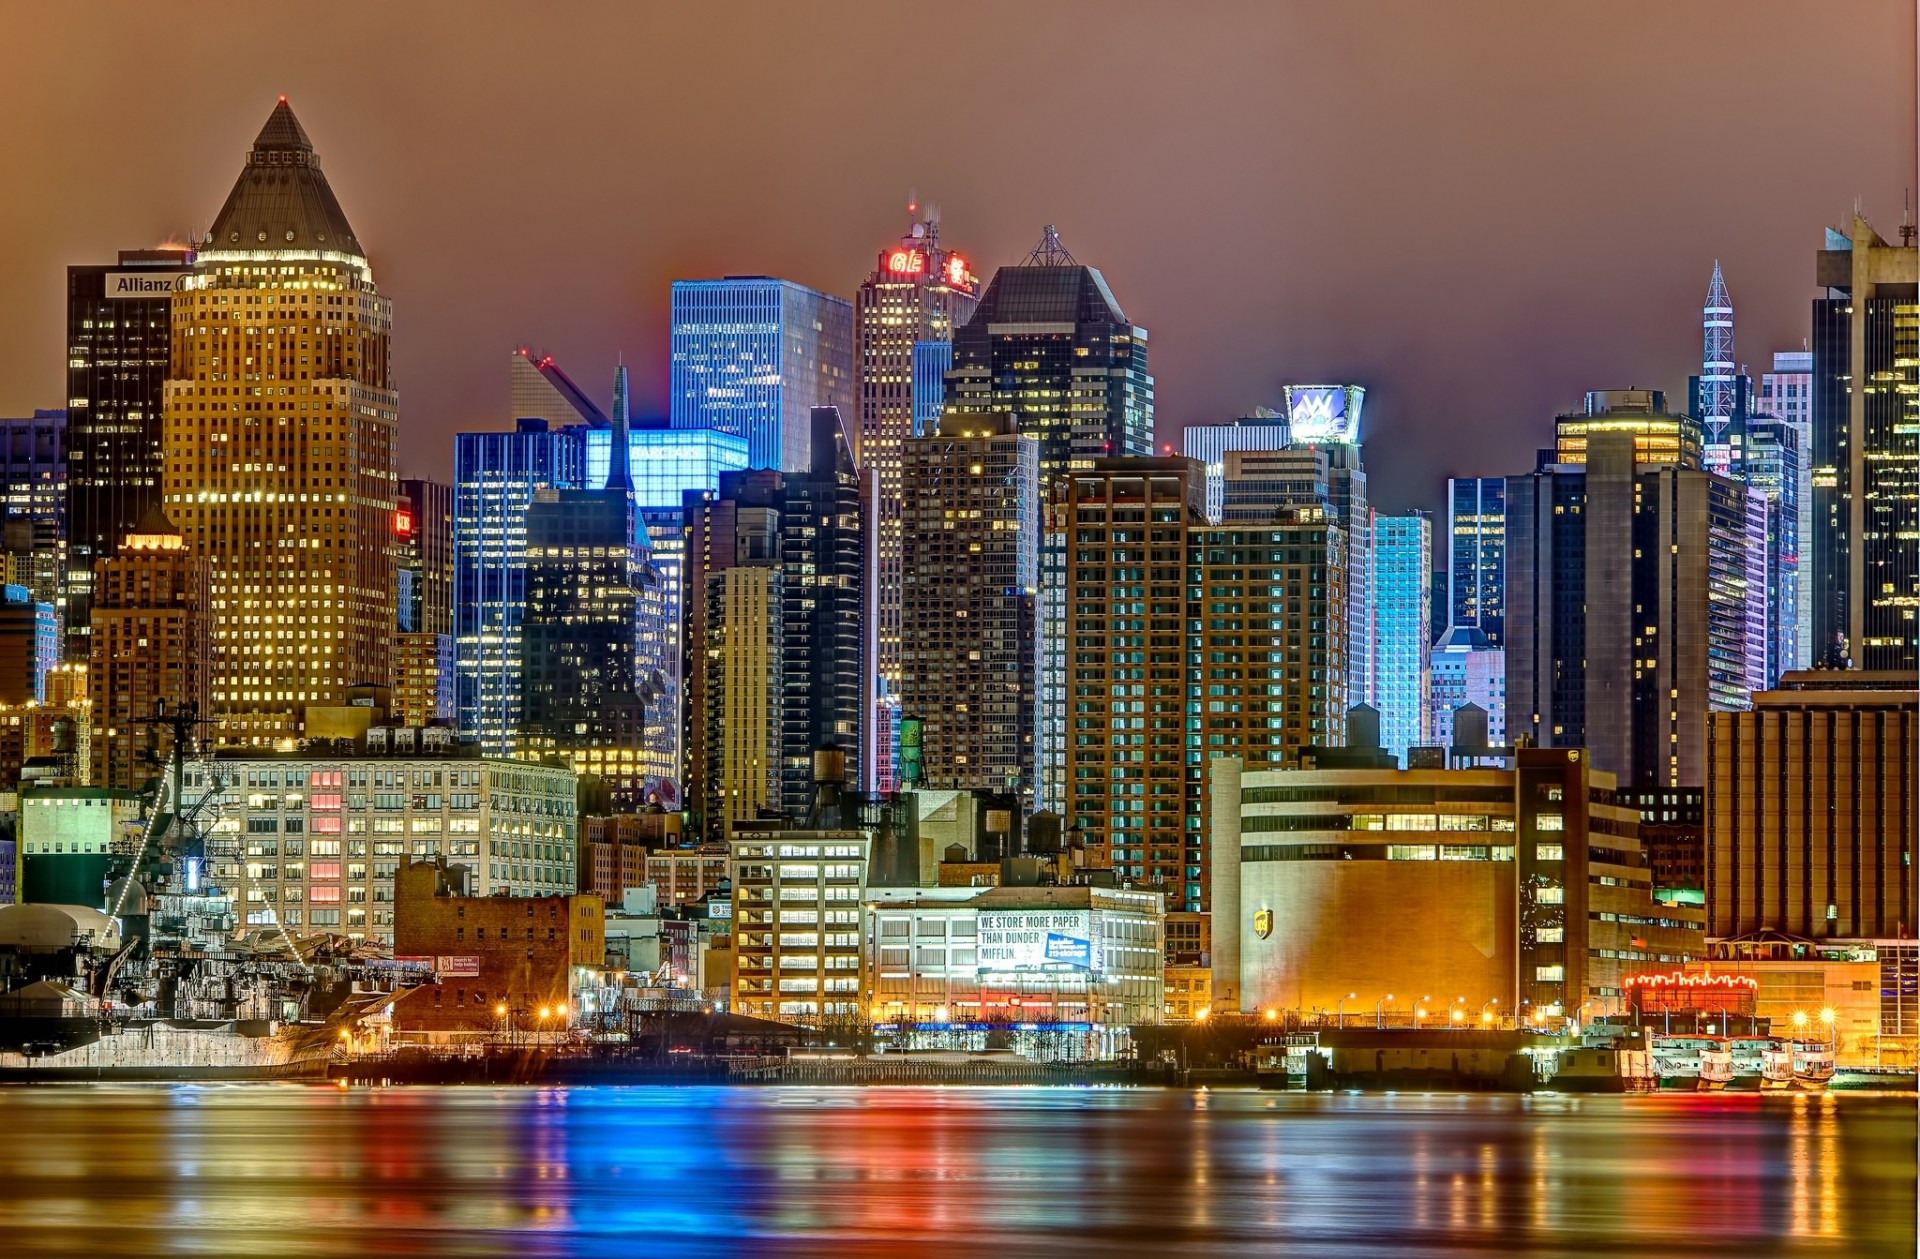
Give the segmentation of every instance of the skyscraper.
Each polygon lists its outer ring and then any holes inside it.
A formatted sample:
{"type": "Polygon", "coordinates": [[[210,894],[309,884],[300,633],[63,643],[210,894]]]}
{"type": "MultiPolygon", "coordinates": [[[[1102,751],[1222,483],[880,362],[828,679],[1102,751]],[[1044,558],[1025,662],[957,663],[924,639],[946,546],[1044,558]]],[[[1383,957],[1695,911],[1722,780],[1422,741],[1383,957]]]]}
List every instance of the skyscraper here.
{"type": "Polygon", "coordinates": [[[579,773],[596,775],[606,786],[617,811],[629,811],[656,799],[674,771],[648,753],[662,742],[655,736],[668,713],[662,694],[664,680],[647,667],[643,651],[658,651],[665,634],[659,620],[658,575],[647,562],[644,530],[637,515],[628,467],[624,405],[617,395],[608,481],[603,489],[537,489],[526,515],[526,608],[521,630],[522,712],[516,750],[527,759],[559,754],[579,773]]]}
{"type": "Polygon", "coordinates": [[[36,410],[31,417],[0,420],[0,539],[5,582],[30,588],[36,601],[47,604],[63,617],[66,606],[68,473],[66,460],[67,412],[56,410],[36,410]]]}
{"type": "Polygon", "coordinates": [[[1703,785],[1707,713],[1746,707],[1750,691],[1762,689],[1766,657],[1765,497],[1743,483],[1700,470],[1697,421],[1665,413],[1662,394],[1631,390],[1590,392],[1584,412],[1559,418],[1554,462],[1507,482],[1507,734],[1547,746],[1591,748],[1596,765],[1638,789],[1703,785]]]}
{"type": "Polygon", "coordinates": [[[1201,460],[1206,465],[1208,481],[1207,511],[1210,520],[1220,521],[1225,502],[1226,452],[1231,451],[1273,451],[1285,448],[1291,438],[1285,415],[1268,408],[1259,406],[1254,415],[1223,424],[1189,424],[1182,429],[1183,456],[1201,460]]]}
{"type": "Polygon", "coordinates": [[[1406,765],[1407,748],[1431,744],[1428,622],[1431,593],[1431,520],[1424,511],[1402,516],[1376,516],[1374,523],[1374,706],[1380,711],[1382,747],[1406,765]]]}
{"type": "Polygon", "coordinates": [[[1726,476],[1732,471],[1731,442],[1738,435],[1731,430],[1739,408],[1735,380],[1733,308],[1719,262],[1715,261],[1703,312],[1703,363],[1699,386],[1698,416],[1706,428],[1705,468],[1726,476]]]}
{"type": "Polygon", "coordinates": [[[1448,480],[1448,505],[1447,570],[1449,625],[1481,629],[1490,645],[1501,645],[1504,628],[1504,596],[1505,478],[1493,477],[1448,480]]]}
{"type": "Polygon", "coordinates": [[[1066,493],[1062,476],[1096,458],[1150,454],[1153,441],[1154,383],[1147,370],[1147,332],[1126,317],[1100,271],[1080,264],[1066,251],[1052,225],[1045,227],[1042,240],[1022,264],[997,270],[969,321],[954,333],[954,367],[947,377],[947,412],[956,415],[1012,415],[1015,430],[1038,440],[1044,528],[1039,597],[1040,648],[1039,725],[1036,755],[1036,804],[1049,810],[1063,808],[1067,695],[1064,593],[1067,561],[1063,517],[1066,493]]]}
{"type": "Polygon", "coordinates": [[[750,467],[800,471],[808,467],[809,415],[814,406],[837,406],[845,416],[855,414],[853,308],[847,301],[785,280],[762,277],[730,277],[722,280],[674,281],[671,299],[670,421],[672,428],[717,429],[747,438],[750,467]]]}
{"type": "Polygon", "coordinates": [[[1009,417],[979,415],[944,419],[936,432],[906,442],[904,478],[901,712],[921,721],[922,781],[933,787],[1031,793],[1033,788],[1038,568],[1040,524],[1037,439],[1016,432],[1009,417]]]}
{"type": "Polygon", "coordinates": [[[1851,661],[1862,669],[1914,671],[1920,664],[1920,621],[1920,408],[1920,253],[1908,229],[1900,246],[1889,246],[1858,213],[1847,235],[1828,228],[1826,246],[1817,256],[1816,281],[1825,294],[1813,302],[1813,631],[1816,663],[1851,661]]]}
{"type": "Polygon", "coordinates": [[[1801,568],[1802,540],[1799,527],[1803,508],[1798,496],[1804,479],[1805,459],[1798,430],[1789,422],[1762,415],[1747,417],[1740,466],[1743,480],[1765,499],[1766,531],[1767,664],[1764,683],[1771,687],[1783,673],[1795,669],[1805,650],[1802,643],[1803,623],[1799,618],[1804,578],[1801,568]]]}
{"type": "Polygon", "coordinates": [[[391,304],[376,288],[367,259],[319,167],[312,145],[284,99],[274,108],[174,298],[172,360],[165,405],[166,506],[192,550],[210,560],[216,673],[211,698],[226,740],[259,743],[293,734],[306,704],[337,702],[346,687],[389,676],[395,617],[396,396],[390,373],[391,304]]]}
{"type": "Polygon", "coordinates": [[[425,479],[407,479],[400,482],[400,501],[394,524],[400,552],[398,609],[398,626],[402,631],[450,635],[453,627],[452,600],[453,567],[452,550],[453,486],[425,479]]]}
{"type": "Polygon", "coordinates": [[[194,260],[186,249],[121,250],[116,263],[69,266],[67,278],[67,476],[64,515],[68,550],[66,579],[68,659],[86,660],[89,601],[94,568],[162,497],[163,407],[170,365],[174,290],[194,260]]]}
{"type": "Polygon", "coordinates": [[[1491,643],[1485,632],[1477,627],[1456,625],[1448,630],[1429,652],[1432,742],[1438,746],[1453,747],[1456,740],[1454,712],[1462,706],[1473,703],[1486,713],[1489,747],[1506,746],[1505,728],[1506,706],[1504,649],[1491,643]]]}
{"type": "Polygon", "coordinates": [[[1792,620],[1795,629],[1791,669],[1809,669],[1814,656],[1813,589],[1813,542],[1814,500],[1812,484],[1813,449],[1812,416],[1812,383],[1813,357],[1811,351],[1786,351],[1773,354],[1773,371],[1762,375],[1757,411],[1786,423],[1795,433],[1798,466],[1794,494],[1797,516],[1794,532],[1798,572],[1792,620]]]}
{"type": "Polygon", "coordinates": [[[476,739],[487,756],[502,757],[511,753],[522,718],[521,635],[526,603],[526,515],[538,490],[581,488],[585,474],[585,444],[579,432],[553,431],[545,418],[520,419],[512,432],[463,433],[456,436],[454,504],[454,604],[456,725],[463,737],[476,739]]]}
{"type": "Polygon", "coordinates": [[[895,753],[887,733],[896,728],[900,707],[902,635],[902,489],[906,443],[920,433],[921,416],[937,416],[945,394],[944,378],[928,368],[950,366],[953,330],[967,321],[976,305],[976,283],[965,258],[941,246],[937,216],[914,222],[906,236],[879,253],[875,266],[855,297],[859,410],[857,461],[871,485],[872,568],[866,583],[871,693],[865,698],[862,781],[885,793],[894,789],[895,753]]]}
{"type": "Polygon", "coordinates": [[[90,671],[92,697],[92,786],[139,790],[171,754],[171,735],[163,728],[154,728],[153,761],[144,760],[150,732],[141,722],[164,708],[177,712],[191,704],[206,712],[210,691],[208,620],[209,564],[191,552],[185,540],[156,504],[138,526],[119,542],[113,555],[96,561],[90,671]]]}
{"type": "Polygon", "coordinates": [[[780,499],[782,586],[782,639],[780,807],[790,816],[803,817],[814,796],[813,752],[830,746],[843,752],[848,765],[859,765],[864,691],[862,684],[867,534],[860,474],[840,410],[822,405],[811,410],[808,466],[784,476],[780,499]]]}

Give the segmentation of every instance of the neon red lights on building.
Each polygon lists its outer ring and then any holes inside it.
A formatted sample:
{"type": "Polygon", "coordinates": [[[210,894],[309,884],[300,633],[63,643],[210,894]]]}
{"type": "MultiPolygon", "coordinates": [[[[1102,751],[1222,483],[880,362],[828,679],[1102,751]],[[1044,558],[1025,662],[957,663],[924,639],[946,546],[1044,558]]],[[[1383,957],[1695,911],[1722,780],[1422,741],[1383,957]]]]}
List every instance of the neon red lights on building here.
{"type": "Polygon", "coordinates": [[[887,269],[892,273],[909,275],[922,273],[925,268],[925,255],[917,250],[900,249],[890,252],[887,261],[887,269]]]}
{"type": "Polygon", "coordinates": [[[413,517],[409,511],[401,510],[395,512],[395,528],[397,536],[406,537],[410,536],[413,530],[413,517]]]}
{"type": "Polygon", "coordinates": [[[957,254],[951,254],[946,265],[946,275],[949,283],[958,287],[971,287],[972,279],[965,259],[957,254]]]}
{"type": "Polygon", "coordinates": [[[1757,980],[1750,976],[1721,974],[1672,972],[1664,974],[1647,974],[1631,976],[1623,981],[1626,987],[1668,988],[1742,988],[1757,991],[1759,986],[1757,980]]]}
{"type": "Polygon", "coordinates": [[[1756,979],[1747,975],[1673,972],[1661,974],[1644,974],[1627,977],[1622,983],[1633,1005],[1642,1012],[1726,1010],[1730,1013],[1751,1014],[1760,987],[1756,979]]]}

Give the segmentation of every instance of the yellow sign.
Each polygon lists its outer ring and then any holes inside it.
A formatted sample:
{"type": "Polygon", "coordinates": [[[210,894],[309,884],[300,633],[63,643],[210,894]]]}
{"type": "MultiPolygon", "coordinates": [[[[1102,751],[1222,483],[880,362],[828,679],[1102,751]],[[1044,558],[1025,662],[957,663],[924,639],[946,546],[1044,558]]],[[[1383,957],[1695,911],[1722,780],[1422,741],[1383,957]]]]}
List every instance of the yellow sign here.
{"type": "Polygon", "coordinates": [[[1266,939],[1271,935],[1273,928],[1273,913],[1269,908],[1256,911],[1253,920],[1253,927],[1257,936],[1262,939],[1266,939]]]}

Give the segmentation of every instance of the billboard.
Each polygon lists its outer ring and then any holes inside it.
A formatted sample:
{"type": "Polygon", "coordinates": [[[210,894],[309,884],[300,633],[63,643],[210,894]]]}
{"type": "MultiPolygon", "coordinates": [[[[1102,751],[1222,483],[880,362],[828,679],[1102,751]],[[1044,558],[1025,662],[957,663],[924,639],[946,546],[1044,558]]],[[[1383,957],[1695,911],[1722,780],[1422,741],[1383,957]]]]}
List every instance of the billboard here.
{"type": "Polygon", "coordinates": [[[103,279],[103,297],[108,300],[145,299],[170,297],[179,288],[181,280],[189,273],[185,271],[154,270],[137,272],[107,272],[103,279]]]}
{"type": "Polygon", "coordinates": [[[435,971],[440,978],[480,978],[482,960],[479,956],[465,955],[454,956],[440,955],[435,960],[435,971]]]}
{"type": "Polygon", "coordinates": [[[1101,971],[1104,959],[1091,911],[981,910],[978,925],[978,964],[980,971],[1012,971],[1072,969],[1101,971]]]}
{"type": "Polygon", "coordinates": [[[1298,443],[1333,443],[1357,445],[1360,439],[1360,417],[1365,394],[1364,388],[1350,385],[1288,385],[1285,390],[1291,440],[1298,443]]]}

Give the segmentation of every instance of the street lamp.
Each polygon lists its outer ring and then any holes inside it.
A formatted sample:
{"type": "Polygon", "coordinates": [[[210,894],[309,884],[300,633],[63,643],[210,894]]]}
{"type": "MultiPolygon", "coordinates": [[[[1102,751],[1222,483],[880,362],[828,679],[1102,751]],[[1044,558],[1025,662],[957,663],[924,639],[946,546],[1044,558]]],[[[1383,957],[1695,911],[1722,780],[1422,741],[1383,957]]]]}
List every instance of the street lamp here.
{"type": "MultiPolygon", "coordinates": [[[[1414,1026],[1416,1031],[1421,1030],[1421,1026],[1422,1020],[1427,1013],[1426,1005],[1418,1005],[1414,1011],[1414,1026]]],[[[1422,998],[1425,1000],[1430,998],[1422,998]]]]}
{"type": "Polygon", "coordinates": [[[1278,1018],[1278,1013],[1277,1009],[1269,1008],[1264,1013],[1265,1020],[1269,1022],[1275,1022],[1278,1018]]]}
{"type": "Polygon", "coordinates": [[[1825,1007],[1820,1011],[1819,1020],[1826,1026],[1828,1035],[1828,1049],[1833,1052],[1837,1045],[1837,1030],[1836,1023],[1837,1017],[1835,1009],[1831,1007],[1825,1007]]]}
{"type": "Polygon", "coordinates": [[[1393,994],[1388,993],[1382,1000],[1376,1003],[1376,1030],[1380,1029],[1384,1027],[1383,1014],[1383,1008],[1385,1004],[1393,999],[1393,994]]]}
{"type": "Polygon", "coordinates": [[[1336,1005],[1337,1023],[1339,1027],[1344,1028],[1344,1013],[1343,1008],[1345,1000],[1353,999],[1357,999],[1357,994],[1351,992],[1336,1001],[1336,1005]]]}
{"type": "Polygon", "coordinates": [[[1464,1022],[1466,1015],[1465,1007],[1466,998],[1461,996],[1449,1007],[1450,1022],[1457,1025],[1464,1022]]]}
{"type": "Polygon", "coordinates": [[[1796,1032],[1796,1040],[1803,1033],[1809,1024],[1809,1020],[1805,1011],[1796,1009],[1791,1016],[1791,1020],[1796,1032]]]}
{"type": "Polygon", "coordinates": [[[1483,1005],[1481,1013],[1481,1023],[1485,1026],[1490,1024],[1493,1020],[1493,1015],[1490,1008],[1499,1005],[1499,999],[1495,998],[1490,1000],[1483,1005]]]}

